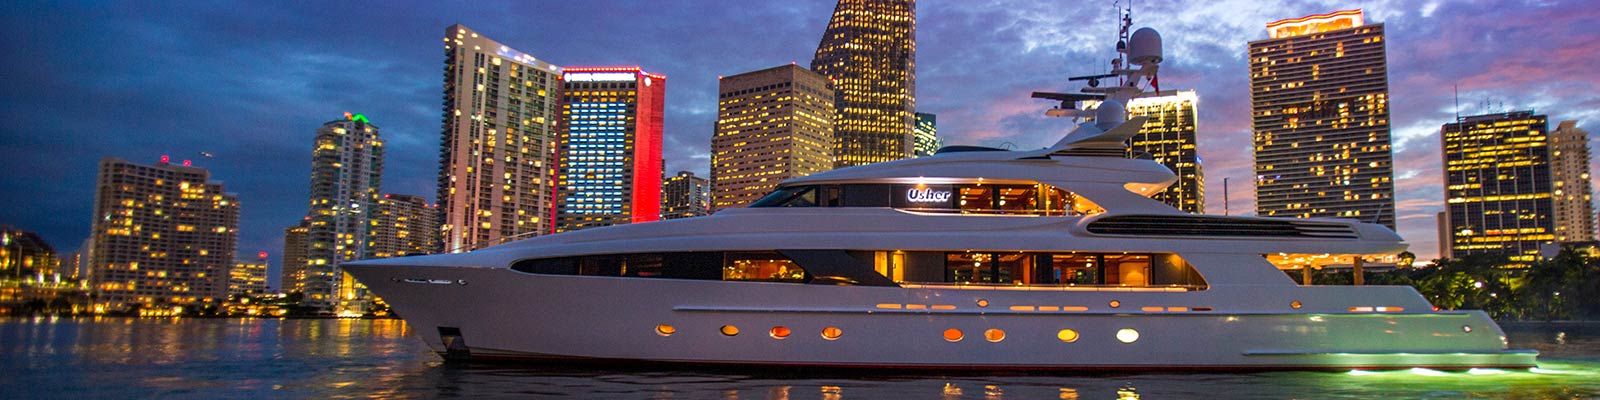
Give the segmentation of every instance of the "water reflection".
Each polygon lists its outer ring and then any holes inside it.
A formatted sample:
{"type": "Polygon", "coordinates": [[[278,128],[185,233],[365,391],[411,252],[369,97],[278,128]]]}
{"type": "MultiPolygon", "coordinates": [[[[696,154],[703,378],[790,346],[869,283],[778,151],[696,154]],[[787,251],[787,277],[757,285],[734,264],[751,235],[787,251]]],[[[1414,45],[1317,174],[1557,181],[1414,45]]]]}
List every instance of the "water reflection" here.
{"type": "Polygon", "coordinates": [[[1286,372],[1239,374],[1171,374],[944,376],[936,372],[913,375],[864,375],[855,371],[749,372],[674,370],[607,370],[442,363],[398,320],[164,319],[76,318],[32,318],[0,319],[0,398],[235,397],[309,398],[330,397],[421,398],[446,397],[506,397],[790,399],[913,398],[975,399],[1096,399],[1266,397],[1365,398],[1396,397],[1578,398],[1600,396],[1600,324],[1507,324],[1511,347],[1536,349],[1545,354],[1540,368],[1529,371],[1482,369],[1460,372],[1419,370],[1336,373],[1286,372]]]}

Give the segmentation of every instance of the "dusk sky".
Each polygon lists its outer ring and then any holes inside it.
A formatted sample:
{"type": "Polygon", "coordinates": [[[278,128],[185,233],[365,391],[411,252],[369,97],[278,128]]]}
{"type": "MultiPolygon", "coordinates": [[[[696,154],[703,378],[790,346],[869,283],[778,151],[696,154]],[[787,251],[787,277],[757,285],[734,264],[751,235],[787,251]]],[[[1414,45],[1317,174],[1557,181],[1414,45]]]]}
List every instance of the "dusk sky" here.
{"type": "MultiPolygon", "coordinates": [[[[574,1],[520,2],[142,2],[90,3],[18,2],[0,9],[5,55],[0,61],[0,171],[0,223],[38,232],[61,252],[73,252],[89,235],[97,161],[115,156],[150,165],[165,153],[209,169],[242,203],[239,253],[272,252],[272,287],[276,286],[283,231],[306,214],[312,143],[316,128],[348,111],[367,114],[387,142],[383,191],[434,197],[438,170],[445,27],[458,23],[541,59],[563,66],[637,65],[668,77],[665,156],[669,174],[684,169],[706,177],[717,101],[717,77],[790,63],[808,66],[834,5],[833,1],[688,1],[653,2],[574,1]]],[[[1298,1],[1282,4],[1230,0],[1197,2],[1136,1],[1133,22],[1162,32],[1167,54],[1160,80],[1164,89],[1196,89],[1200,97],[1198,142],[1206,176],[1208,212],[1223,213],[1223,177],[1230,177],[1233,213],[1254,214],[1246,43],[1266,38],[1265,24],[1275,20],[1353,8],[1365,9],[1367,22],[1386,25],[1400,232],[1423,261],[1437,256],[1434,214],[1444,208],[1438,128],[1456,115],[1454,87],[1458,86],[1461,114],[1532,109],[1556,122],[1573,119],[1592,133],[1600,133],[1600,10],[1586,1],[1475,2],[1407,1],[1378,3],[1298,1]]],[[[947,144],[1012,145],[1022,150],[1050,145],[1072,127],[1069,120],[1042,117],[1051,102],[1027,98],[1030,91],[1078,90],[1066,77],[1105,71],[1118,27],[1110,1],[921,1],[917,2],[917,111],[938,114],[939,134],[947,144]]]]}

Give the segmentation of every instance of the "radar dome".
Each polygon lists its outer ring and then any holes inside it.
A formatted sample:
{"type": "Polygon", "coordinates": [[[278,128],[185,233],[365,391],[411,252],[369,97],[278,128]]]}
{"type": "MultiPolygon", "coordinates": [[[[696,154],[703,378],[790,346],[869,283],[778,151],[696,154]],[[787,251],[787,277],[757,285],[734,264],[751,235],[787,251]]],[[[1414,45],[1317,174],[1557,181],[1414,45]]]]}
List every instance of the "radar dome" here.
{"type": "Polygon", "coordinates": [[[1128,52],[1131,64],[1140,65],[1159,63],[1163,60],[1162,40],[1159,33],[1155,30],[1148,27],[1137,29],[1132,35],[1129,41],[1128,52]]]}
{"type": "Polygon", "coordinates": [[[1127,113],[1125,106],[1120,102],[1116,100],[1107,99],[1098,106],[1095,111],[1095,125],[1102,130],[1109,130],[1125,122],[1126,121],[1127,113]]]}

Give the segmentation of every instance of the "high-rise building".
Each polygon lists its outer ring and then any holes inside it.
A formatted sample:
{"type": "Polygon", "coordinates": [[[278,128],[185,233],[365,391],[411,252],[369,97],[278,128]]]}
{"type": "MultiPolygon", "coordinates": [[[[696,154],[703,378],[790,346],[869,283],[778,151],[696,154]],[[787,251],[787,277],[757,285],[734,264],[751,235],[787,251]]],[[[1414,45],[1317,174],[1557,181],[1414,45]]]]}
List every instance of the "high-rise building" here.
{"type": "Polygon", "coordinates": [[[553,205],[553,172],[561,69],[474,32],[459,24],[446,28],[443,127],[437,200],[443,217],[443,252],[459,252],[488,246],[522,236],[548,232],[551,228],[550,211],[553,205]]]}
{"type": "Polygon", "coordinates": [[[721,78],[719,82],[719,104],[718,117],[712,142],[712,165],[710,170],[713,194],[713,208],[717,210],[742,207],[766,195],[784,180],[829,170],[834,167],[833,151],[834,109],[835,93],[828,78],[795,65],[785,65],[721,78]]]}
{"type": "Polygon", "coordinates": [[[1446,211],[1449,224],[1451,259],[1476,254],[1506,254],[1513,261],[1525,265],[1538,258],[1540,245],[1555,241],[1555,221],[1549,138],[1546,117],[1527,110],[1467,117],[1443,126],[1441,130],[1443,157],[1445,168],[1446,211]]]}
{"type": "Polygon", "coordinates": [[[1555,233],[1557,242],[1578,242],[1595,240],[1595,224],[1589,166],[1590,154],[1588,133],[1576,126],[1576,121],[1562,121],[1550,134],[1551,171],[1554,190],[1555,233]]]}
{"type": "Polygon", "coordinates": [[[268,265],[266,252],[259,252],[256,259],[241,259],[236,261],[230,273],[229,288],[229,294],[236,296],[242,295],[251,296],[259,296],[267,294],[267,273],[268,265]]]}
{"type": "Polygon", "coordinates": [[[836,110],[833,149],[835,168],[903,159],[912,156],[915,101],[915,0],[839,0],[822,37],[810,69],[831,79],[836,91],[835,102],[836,110]]]}
{"type": "Polygon", "coordinates": [[[935,114],[917,112],[915,115],[916,122],[914,140],[914,153],[916,157],[930,156],[936,153],[939,148],[942,147],[942,142],[937,135],[937,120],[935,114]]]}
{"type": "Polygon", "coordinates": [[[361,114],[344,113],[346,117],[325,123],[317,130],[313,150],[309,203],[308,257],[303,301],[308,305],[330,311],[335,307],[357,309],[365,306],[357,304],[368,300],[364,286],[337,267],[341,263],[369,258],[368,243],[372,235],[371,217],[377,209],[381,183],[383,148],[378,127],[361,114]]]}
{"type": "Polygon", "coordinates": [[[1204,213],[1204,179],[1202,165],[1197,152],[1196,105],[1198,100],[1195,91],[1189,90],[1166,95],[1136,98],[1129,101],[1126,107],[1130,118],[1138,116],[1150,117],[1142,127],[1140,132],[1131,139],[1129,155],[1136,157],[1147,156],[1171,169],[1179,178],[1176,183],[1151,197],[1186,212],[1199,214],[1204,213]]]}
{"type": "Polygon", "coordinates": [[[1266,25],[1271,38],[1249,43],[1257,214],[1263,216],[1294,217],[1344,217],[1395,227],[1394,190],[1384,24],[1366,24],[1361,10],[1350,10],[1277,21],[1266,25]]]}
{"type": "Polygon", "coordinates": [[[662,171],[663,118],[666,80],[664,76],[646,72],[638,67],[572,67],[565,69],[561,82],[556,207],[555,211],[556,231],[563,232],[595,227],[654,221],[660,218],[662,171]]]}
{"type": "Polygon", "coordinates": [[[699,177],[688,171],[680,171],[674,176],[667,178],[663,185],[663,198],[662,219],[674,219],[704,216],[709,214],[710,183],[706,178],[699,177]]]}
{"type": "Polygon", "coordinates": [[[306,277],[309,260],[309,217],[298,225],[284,229],[284,245],[281,258],[281,273],[280,292],[285,293],[305,293],[306,287],[306,277]]]}
{"type": "Polygon", "coordinates": [[[211,182],[209,171],[188,164],[172,165],[164,155],[162,161],[150,166],[135,164],[119,158],[103,158],[100,163],[91,236],[90,283],[96,309],[104,312],[137,307],[144,309],[174,307],[209,302],[221,303],[228,294],[229,271],[233,264],[238,231],[239,202],[234,195],[225,193],[221,183],[211,182]]]}
{"type": "Polygon", "coordinates": [[[377,211],[373,218],[373,234],[370,246],[370,258],[383,258],[430,254],[437,252],[438,244],[439,213],[436,205],[428,203],[426,199],[420,196],[396,194],[385,194],[379,199],[377,211]]]}

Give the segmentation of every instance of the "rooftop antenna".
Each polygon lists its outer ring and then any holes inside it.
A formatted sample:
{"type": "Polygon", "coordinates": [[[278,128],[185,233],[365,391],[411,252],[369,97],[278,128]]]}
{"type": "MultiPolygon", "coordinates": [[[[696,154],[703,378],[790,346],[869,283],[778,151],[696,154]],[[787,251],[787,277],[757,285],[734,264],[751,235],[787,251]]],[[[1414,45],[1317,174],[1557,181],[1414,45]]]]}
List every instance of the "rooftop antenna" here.
{"type": "Polygon", "coordinates": [[[1462,121],[1460,113],[1459,92],[1459,83],[1453,85],[1454,87],[1455,116],[1455,119],[1458,123],[1462,121]]]}

